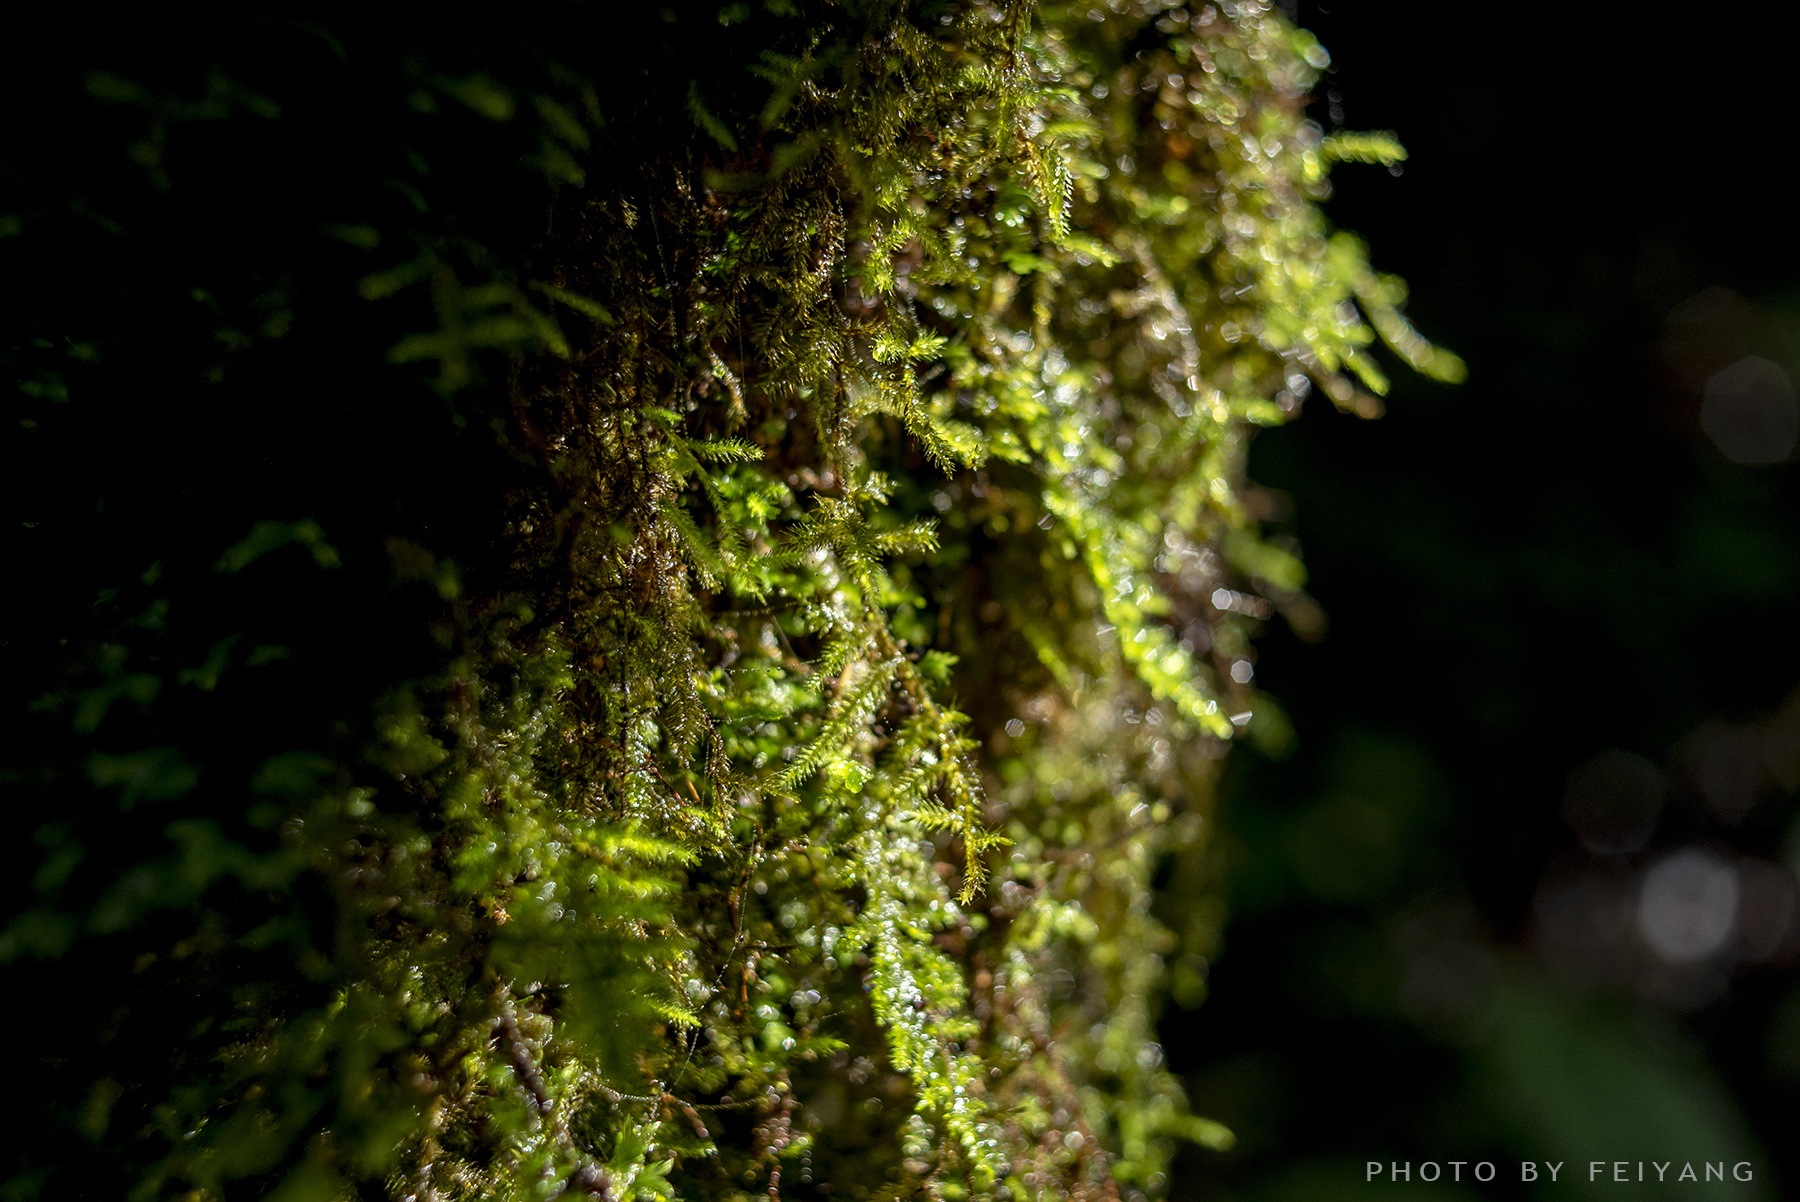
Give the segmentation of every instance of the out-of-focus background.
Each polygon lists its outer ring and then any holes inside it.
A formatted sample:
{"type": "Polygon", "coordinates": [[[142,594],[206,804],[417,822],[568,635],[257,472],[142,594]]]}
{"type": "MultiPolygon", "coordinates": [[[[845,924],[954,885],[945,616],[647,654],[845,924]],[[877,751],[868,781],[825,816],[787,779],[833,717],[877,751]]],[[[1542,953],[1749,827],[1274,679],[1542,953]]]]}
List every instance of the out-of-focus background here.
{"type": "Polygon", "coordinates": [[[1640,1196],[1794,1197],[1800,1186],[1800,940],[1800,464],[1800,268],[1793,200],[1795,16],[1776,7],[1488,6],[1303,0],[1288,12],[1320,36],[1334,60],[1313,115],[1324,128],[1394,129],[1412,153],[1402,168],[1342,167],[1328,212],[1373,243],[1376,264],[1409,280],[1417,326],[1468,360],[1469,382],[1449,389],[1399,373],[1383,419],[1365,423],[1316,401],[1294,426],[1261,434],[1251,460],[1263,510],[1298,539],[1330,627],[1318,643],[1275,628],[1261,641],[1256,680],[1285,704],[1298,736],[1285,757],[1239,753],[1229,775],[1220,865],[1230,883],[1231,919],[1199,1013],[1170,1011],[1163,1031],[1172,1064],[1186,1069],[1196,1107],[1239,1133],[1235,1150],[1185,1155],[1171,1184],[1178,1200],[1640,1196]],[[1587,1181],[1591,1162],[1753,1163],[1754,1181],[1653,1187],[1587,1181]],[[1497,1161],[1491,1185],[1367,1182],[1369,1161],[1497,1161]],[[1519,1161],[1565,1162],[1557,1186],[1520,1184],[1519,1161]]]}

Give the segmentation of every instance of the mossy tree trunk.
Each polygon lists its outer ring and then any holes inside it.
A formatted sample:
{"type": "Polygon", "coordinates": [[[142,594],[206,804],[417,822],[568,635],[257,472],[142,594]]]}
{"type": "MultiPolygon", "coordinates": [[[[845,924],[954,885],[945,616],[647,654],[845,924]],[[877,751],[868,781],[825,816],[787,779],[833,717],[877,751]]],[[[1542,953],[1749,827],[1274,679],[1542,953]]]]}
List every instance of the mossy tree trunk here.
{"type": "Polygon", "coordinates": [[[1263,541],[1241,468],[1254,427],[1287,421],[1313,390],[1369,416],[1384,385],[1369,345],[1438,376],[1461,368],[1405,325],[1402,290],[1318,213],[1332,160],[1398,158],[1387,137],[1323,137],[1303,108],[1325,52],[1262,5],[763,2],[614,11],[570,5],[408,21],[329,5],[111,26],[53,13],[15,43],[11,89],[51,118],[10,136],[5,352],[21,417],[4,432],[11,476],[7,787],[25,820],[0,947],[13,995],[62,1014],[26,1069],[50,1091],[10,1091],[15,1196],[368,1197],[1157,1196],[1176,1140],[1225,1145],[1226,1130],[1189,1112],[1153,1038],[1163,999],[1198,1005],[1221,914],[1206,882],[1212,779],[1233,739],[1283,740],[1281,711],[1254,686],[1252,636],[1278,613],[1306,633],[1318,624],[1295,549],[1263,541]]]}

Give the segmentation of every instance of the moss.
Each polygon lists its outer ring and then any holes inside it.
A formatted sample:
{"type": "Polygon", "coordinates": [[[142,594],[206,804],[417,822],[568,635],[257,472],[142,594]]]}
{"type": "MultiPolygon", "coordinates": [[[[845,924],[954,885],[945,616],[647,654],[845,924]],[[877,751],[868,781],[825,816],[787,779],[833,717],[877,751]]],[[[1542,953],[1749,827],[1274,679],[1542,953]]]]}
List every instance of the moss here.
{"type": "MultiPolygon", "coordinates": [[[[1445,376],[1460,366],[1405,324],[1397,284],[1317,208],[1333,158],[1395,157],[1382,138],[1322,139],[1303,111],[1325,52],[1275,13],[1253,3],[681,5],[619,20],[549,7],[508,24],[378,32],[327,11],[276,53],[266,25],[234,24],[204,33],[212,74],[112,49],[91,108],[67,119],[142,128],[98,196],[202,247],[222,237],[183,216],[220,150],[259,136],[339,181],[337,196],[270,200],[185,327],[165,316],[152,406],[179,430],[187,380],[246,399],[273,388],[326,434],[288,445],[274,416],[257,430],[281,488],[248,485],[242,448],[193,469],[217,505],[197,526],[137,528],[94,578],[116,580],[129,551],[171,566],[59,619],[75,648],[33,659],[19,688],[44,690],[12,781],[77,816],[38,834],[41,879],[0,938],[10,971],[127,980],[115,1024],[21,1160],[12,1189],[63,1191],[79,1140],[136,1196],[741,1197],[744,1193],[897,1198],[1157,1196],[1177,1140],[1227,1147],[1231,1133],[1188,1112],[1154,1026],[1174,974],[1194,1004],[1203,992],[1220,906],[1202,891],[1152,913],[1153,877],[1170,860],[1204,862],[1212,784],[1226,747],[1246,731],[1285,729],[1254,687],[1251,638],[1279,610],[1313,621],[1293,551],[1263,542],[1244,500],[1242,456],[1255,427],[1287,421],[1316,387],[1337,405],[1373,413],[1383,382],[1369,347],[1445,376]],[[281,393],[295,362],[321,362],[358,400],[281,393]],[[187,121],[220,123],[207,167],[189,167],[187,121]],[[173,1050],[147,1021],[183,1013],[173,1050]]],[[[94,337],[58,378],[75,405],[124,407],[132,377],[117,359],[126,315],[83,294],[37,322],[94,337]]],[[[34,271],[99,236],[25,228],[34,271]]],[[[44,348],[20,336],[8,362],[37,381],[44,348]]],[[[131,278],[145,297],[179,274],[159,260],[131,278]]],[[[163,517],[179,490],[146,487],[163,517]]]]}

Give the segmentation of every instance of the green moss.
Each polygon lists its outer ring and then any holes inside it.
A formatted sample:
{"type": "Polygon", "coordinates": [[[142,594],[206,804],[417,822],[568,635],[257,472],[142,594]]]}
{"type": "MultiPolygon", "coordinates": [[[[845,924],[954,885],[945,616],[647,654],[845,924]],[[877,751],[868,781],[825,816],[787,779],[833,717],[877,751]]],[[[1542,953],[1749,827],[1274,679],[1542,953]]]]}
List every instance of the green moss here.
{"type": "MultiPolygon", "coordinates": [[[[78,646],[32,660],[39,738],[8,782],[80,817],[39,831],[36,883],[0,937],[9,972],[123,973],[126,1017],[79,1066],[8,1189],[58,1193],[81,1146],[132,1196],[739,1198],[744,1191],[856,1198],[1159,1195],[1178,1140],[1228,1147],[1231,1133],[1190,1113],[1154,1039],[1162,997],[1199,1002],[1221,908],[1204,890],[1152,909],[1153,877],[1174,856],[1202,880],[1215,771],[1233,738],[1287,729],[1249,681],[1250,639],[1280,609],[1314,622],[1293,551],[1265,544],[1240,492],[1250,429],[1287,420],[1314,387],[1342,407],[1374,413],[1376,335],[1420,370],[1454,374],[1397,312],[1404,293],[1319,214],[1330,160],[1397,157],[1384,138],[1323,138],[1302,111],[1324,51],[1256,2],[1187,9],[1113,0],[1103,7],[984,3],[677,6],[627,24],[654,73],[614,58],[606,22],[544,12],[476,39],[419,29],[378,36],[324,13],[305,50],[351,74],[246,53],[232,25],[214,49],[272,77],[231,85],[221,67],[187,110],[121,74],[91,74],[104,113],[146,123],[147,200],[114,179],[118,212],[191,204],[181,120],[283,126],[339,104],[375,112],[352,160],[278,143],[367,190],[302,220],[332,247],[324,259],[259,226],[253,270],[197,295],[156,403],[176,415],[194,377],[247,399],[284,386],[284,339],[302,339],[361,399],[317,422],[342,434],[268,450],[286,491],[263,494],[204,458],[216,523],[132,535],[169,565],[64,622],[78,646]],[[175,990],[187,1030],[154,1047],[152,989],[175,990]],[[237,305],[284,314],[258,336],[212,331],[237,305]]],[[[55,317],[96,336],[52,402],[124,405],[131,376],[105,373],[124,315],[77,296],[55,317]]],[[[20,336],[8,362],[31,382],[57,343],[20,336]]],[[[41,270],[67,247],[24,228],[41,270]]]]}

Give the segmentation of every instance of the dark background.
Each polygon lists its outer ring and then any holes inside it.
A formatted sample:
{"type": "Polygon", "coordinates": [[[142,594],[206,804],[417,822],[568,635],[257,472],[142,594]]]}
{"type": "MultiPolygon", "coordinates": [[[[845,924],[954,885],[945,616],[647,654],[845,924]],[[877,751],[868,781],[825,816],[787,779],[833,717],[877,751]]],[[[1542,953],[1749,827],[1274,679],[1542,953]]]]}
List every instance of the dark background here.
{"type": "Polygon", "coordinates": [[[1402,168],[1340,167],[1330,217],[1371,241],[1375,265],[1409,280],[1415,324],[1469,362],[1468,383],[1451,389],[1396,372],[1385,418],[1363,423],[1316,397],[1299,423],[1259,436],[1250,470],[1301,545],[1331,628],[1318,644],[1273,628],[1261,642],[1257,681],[1286,707],[1298,736],[1287,756],[1238,755],[1228,778],[1221,864],[1233,913],[1203,1009],[1164,1020],[1171,1062],[1186,1069],[1196,1107],[1238,1131],[1233,1152],[1184,1154],[1172,1185],[1176,1198],[1524,1197],[1519,1161],[1568,1161],[1549,1197],[1655,1189],[1586,1183],[1589,1160],[1639,1161],[1752,1160],[1754,1183],[1684,1187],[1685,1194],[1775,1198],[1800,1188],[1800,988],[1792,918],[1793,715],[1780,709],[1800,680],[1800,507],[1794,464],[1733,464],[1699,427],[1704,380],[1747,353],[1800,370],[1800,267],[1790,213],[1794,16],[1771,5],[1628,11],[1612,7],[1340,3],[1289,8],[1334,58],[1313,113],[1323,127],[1396,131],[1412,155],[1402,168]],[[1671,964],[1646,943],[1639,920],[1644,874],[1684,848],[1741,882],[1736,933],[1709,957],[1671,964]],[[1641,850],[1586,851],[1560,812],[1571,772],[1608,748],[1633,753],[1660,768],[1665,800],[1641,850]],[[1366,1161],[1482,1160],[1499,1164],[1494,1184],[1450,1186],[1366,1181],[1366,1161]]]}

